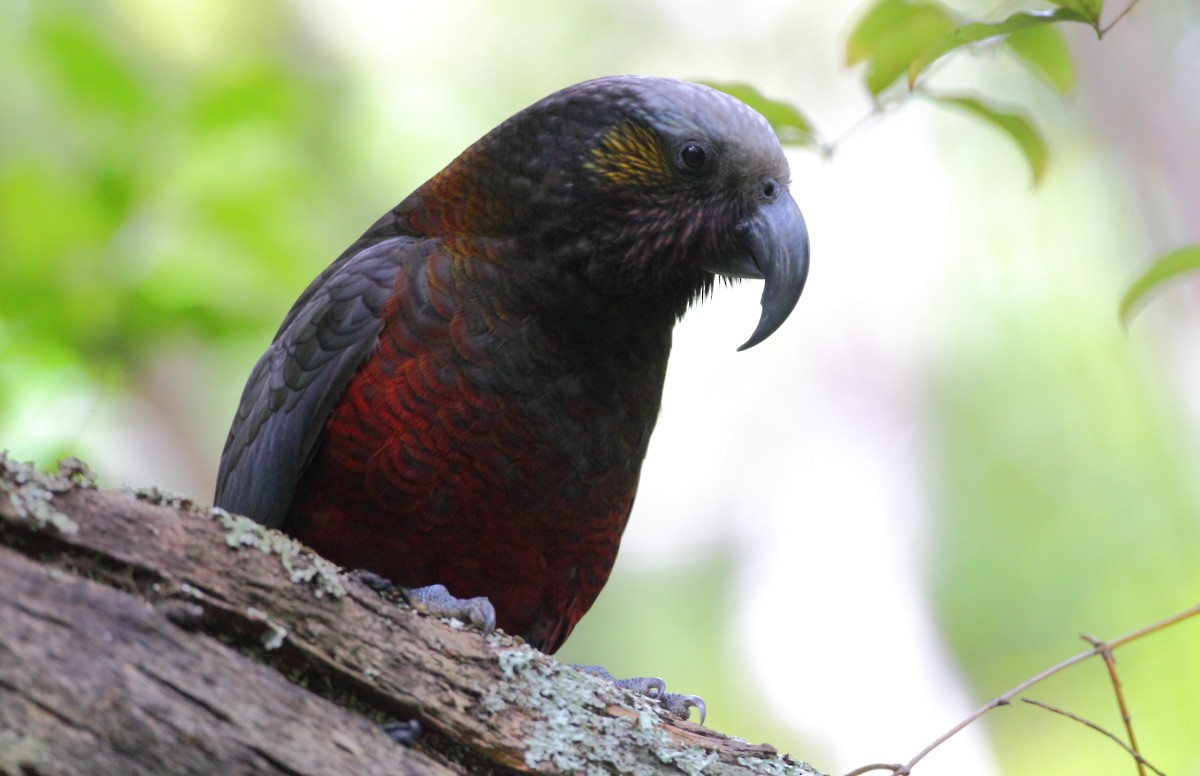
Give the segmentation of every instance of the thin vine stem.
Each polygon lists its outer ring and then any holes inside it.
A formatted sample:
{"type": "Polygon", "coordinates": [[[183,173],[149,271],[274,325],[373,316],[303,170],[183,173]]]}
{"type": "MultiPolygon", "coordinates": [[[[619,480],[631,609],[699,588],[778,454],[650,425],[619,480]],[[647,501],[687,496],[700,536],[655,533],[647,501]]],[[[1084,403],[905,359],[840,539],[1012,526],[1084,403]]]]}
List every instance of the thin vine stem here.
{"type": "Polygon", "coordinates": [[[896,776],[905,776],[911,773],[912,768],[938,747],[988,712],[997,707],[1010,705],[1013,699],[1029,688],[1074,665],[1104,652],[1114,650],[1126,644],[1162,630],[1194,616],[1200,615],[1200,603],[1190,608],[1126,634],[1107,642],[1099,642],[1091,649],[1073,656],[1053,666],[1022,682],[1003,694],[993,699],[962,720],[928,745],[907,762],[891,772],[896,776]]]}
{"type": "Polygon", "coordinates": [[[1143,776],[1147,767],[1159,776],[1167,776],[1163,772],[1144,758],[1135,746],[1127,744],[1114,734],[1096,723],[1068,711],[1034,699],[1024,697],[1019,699],[1025,703],[1057,714],[1077,722],[1107,737],[1127,752],[1136,762],[1139,773],[1143,776]]]}
{"type": "Polygon", "coordinates": [[[1132,0],[1117,16],[1112,19],[1108,25],[1097,30],[1098,38],[1102,39],[1109,31],[1137,5],[1140,0],[1132,0]]]}

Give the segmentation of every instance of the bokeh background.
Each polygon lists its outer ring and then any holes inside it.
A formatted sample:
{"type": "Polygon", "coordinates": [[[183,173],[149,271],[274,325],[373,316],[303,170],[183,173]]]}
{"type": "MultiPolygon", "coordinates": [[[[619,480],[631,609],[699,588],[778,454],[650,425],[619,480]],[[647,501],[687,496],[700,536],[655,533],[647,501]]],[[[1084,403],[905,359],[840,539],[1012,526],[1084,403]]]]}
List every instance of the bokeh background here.
{"type": "MultiPolygon", "coordinates": [[[[859,72],[844,68],[844,39],[866,4],[767,0],[736,3],[614,0],[414,3],[318,0],[45,2],[0,0],[0,448],[47,465],[64,453],[84,456],[105,484],[156,484],[208,501],[227,426],[248,371],[302,287],[377,217],[497,122],[546,93],[589,76],[633,72],[750,84],[801,107],[838,147],[828,161],[805,149],[792,153],[794,195],[808,218],[814,249],[809,287],[792,319],[764,345],[735,354],[758,318],[756,284],[723,289],[681,323],[659,424],[614,579],[561,655],[628,675],[661,674],[672,688],[706,697],[712,727],[786,750],[834,774],[871,761],[903,761],[977,705],[1085,646],[1078,633],[1111,637],[1193,604],[1200,589],[1200,325],[1196,284],[1176,283],[1124,330],[1116,320],[1119,295],[1150,257],[1200,238],[1200,4],[1145,0],[1100,43],[1088,28],[1066,29],[1079,84],[1065,101],[997,48],[954,57],[930,82],[1020,108],[1044,130],[1052,158],[1040,187],[1009,140],[984,125],[916,98],[873,121],[859,72]]],[[[1200,774],[1200,623],[1190,622],[1119,651],[1118,661],[1144,754],[1173,776],[1200,774]]],[[[1133,763],[1098,734],[1041,710],[1001,709],[924,761],[922,774],[1127,774],[1133,763]]],[[[1120,730],[1102,663],[1080,665],[1028,694],[1120,730]]],[[[972,14],[995,12],[994,2],[956,5],[972,14]]]]}

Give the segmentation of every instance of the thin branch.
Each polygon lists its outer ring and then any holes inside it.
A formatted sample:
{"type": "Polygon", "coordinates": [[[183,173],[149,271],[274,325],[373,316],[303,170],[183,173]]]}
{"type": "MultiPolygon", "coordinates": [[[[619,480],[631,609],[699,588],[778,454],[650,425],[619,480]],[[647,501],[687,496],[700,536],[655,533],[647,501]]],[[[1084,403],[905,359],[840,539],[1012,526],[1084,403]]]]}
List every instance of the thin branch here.
{"type": "Polygon", "coordinates": [[[859,131],[869,124],[879,120],[890,108],[896,106],[901,101],[892,101],[888,102],[876,102],[870,111],[857,119],[834,139],[817,145],[816,149],[822,158],[826,160],[830,159],[839,146],[851,136],[859,131]]]}
{"type": "MultiPolygon", "coordinates": [[[[1174,625],[1179,622],[1200,614],[1200,604],[1197,605],[1117,638],[1107,642],[1108,649],[1114,650],[1131,642],[1174,625]]],[[[1084,654],[1094,654],[1094,651],[1084,654]]]]}
{"type": "Polygon", "coordinates": [[[1145,776],[1145,770],[1136,739],[1132,724],[1132,719],[1126,703],[1111,648],[1100,640],[1085,633],[1082,638],[1093,646],[1100,649],[1108,671],[1121,716],[1126,729],[1130,748],[1137,758],[1139,776],[1145,776]]]}
{"type": "Polygon", "coordinates": [[[902,766],[898,763],[876,763],[862,766],[861,766],[845,774],[845,776],[859,776],[874,771],[887,771],[893,773],[902,766]]]}
{"type": "MultiPolygon", "coordinates": [[[[1093,649],[1080,653],[1057,664],[1028,679],[985,704],[927,746],[909,761],[894,771],[895,776],[904,776],[911,773],[912,768],[936,748],[992,709],[1000,706],[1009,705],[1016,696],[1047,678],[1067,668],[1101,653],[1102,647],[1093,647],[1093,649]]],[[[1119,647],[1200,614],[1200,604],[1117,638],[1107,643],[1106,649],[1110,651],[1119,647]]]]}
{"type": "Polygon", "coordinates": [[[1127,7],[1123,10],[1106,26],[1097,30],[1098,38],[1102,38],[1123,18],[1138,4],[1139,0],[1132,0],[1127,7]]]}
{"type": "Polygon", "coordinates": [[[1144,758],[1136,749],[1129,746],[1114,734],[1096,723],[1060,708],[1050,705],[1034,699],[1021,697],[1021,701],[1030,705],[1044,709],[1071,719],[1106,736],[1126,751],[1136,762],[1140,773],[1145,774],[1143,769],[1147,767],[1159,776],[1166,776],[1164,773],[1144,758]]]}
{"type": "Polygon", "coordinates": [[[872,109],[857,119],[834,139],[820,145],[817,150],[825,160],[830,159],[838,148],[842,144],[850,137],[863,129],[868,125],[881,119],[888,113],[903,107],[911,103],[914,96],[924,96],[929,93],[919,84],[911,88],[902,90],[898,89],[890,90],[887,97],[873,101],[872,109]]]}

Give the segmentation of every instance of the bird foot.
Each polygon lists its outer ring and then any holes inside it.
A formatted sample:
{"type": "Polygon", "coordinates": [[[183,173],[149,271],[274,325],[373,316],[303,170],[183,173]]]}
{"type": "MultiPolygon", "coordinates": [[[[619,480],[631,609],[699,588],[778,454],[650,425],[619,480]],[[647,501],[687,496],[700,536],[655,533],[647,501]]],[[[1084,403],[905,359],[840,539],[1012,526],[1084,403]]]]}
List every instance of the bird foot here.
{"type": "Polygon", "coordinates": [[[408,596],[409,600],[413,608],[432,616],[454,619],[470,624],[481,631],[486,636],[495,628],[496,616],[494,607],[486,597],[459,599],[450,594],[446,587],[439,584],[409,590],[408,596]]]}
{"type": "Polygon", "coordinates": [[[419,721],[415,719],[392,722],[381,725],[381,730],[396,743],[408,746],[414,745],[420,737],[422,730],[419,721]]]}
{"type": "Polygon", "coordinates": [[[665,682],[659,677],[642,677],[617,679],[601,666],[593,666],[570,664],[574,669],[610,681],[613,685],[658,702],[660,706],[670,714],[682,720],[688,720],[692,707],[699,711],[699,722],[703,726],[706,715],[706,705],[699,696],[666,692],[665,682]]]}
{"type": "Polygon", "coordinates": [[[486,636],[495,628],[496,617],[494,607],[486,597],[460,599],[451,595],[445,586],[439,584],[407,590],[380,575],[365,569],[356,569],[348,575],[381,595],[392,600],[404,599],[415,609],[431,616],[458,620],[474,626],[486,636]]]}

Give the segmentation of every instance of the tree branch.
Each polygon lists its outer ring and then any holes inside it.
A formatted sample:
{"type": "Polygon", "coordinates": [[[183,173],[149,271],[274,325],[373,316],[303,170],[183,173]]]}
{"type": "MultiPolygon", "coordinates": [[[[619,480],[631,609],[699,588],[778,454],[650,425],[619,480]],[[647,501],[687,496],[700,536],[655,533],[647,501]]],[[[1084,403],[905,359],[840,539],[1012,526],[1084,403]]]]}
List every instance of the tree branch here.
{"type": "Polygon", "coordinates": [[[695,725],[663,716],[653,704],[575,671],[501,633],[482,636],[393,604],[275,530],[156,491],[100,491],[77,462],[47,476],[0,453],[0,773],[416,773],[699,773],[747,774],[763,772],[809,776],[816,772],[764,745],[753,746],[695,725]],[[379,729],[380,722],[416,718],[424,731],[412,748],[396,744],[379,729]]]}

